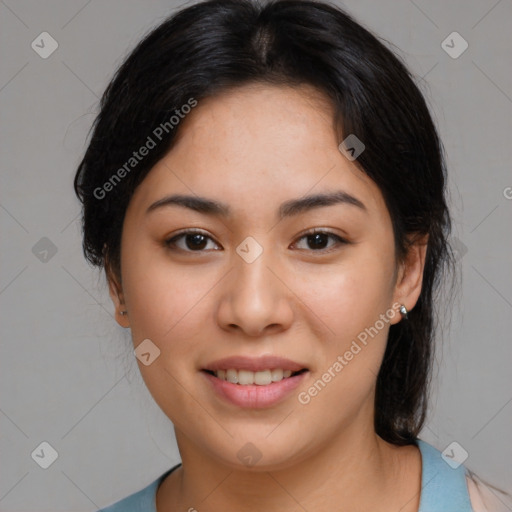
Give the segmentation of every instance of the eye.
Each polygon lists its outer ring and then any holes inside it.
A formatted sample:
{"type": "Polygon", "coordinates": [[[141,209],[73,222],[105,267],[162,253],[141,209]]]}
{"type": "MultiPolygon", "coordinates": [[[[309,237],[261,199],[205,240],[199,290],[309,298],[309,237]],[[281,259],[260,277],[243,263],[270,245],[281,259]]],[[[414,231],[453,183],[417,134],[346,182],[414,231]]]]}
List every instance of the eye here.
{"type": "Polygon", "coordinates": [[[305,250],[311,250],[315,252],[329,252],[340,245],[348,244],[349,242],[335,233],[319,229],[314,230],[309,232],[300,237],[299,240],[305,240],[310,247],[306,247],[305,250]],[[329,239],[335,241],[329,246],[329,239]]]}
{"type": "MultiPolygon", "coordinates": [[[[178,248],[180,250],[187,252],[203,252],[207,249],[208,241],[213,241],[213,239],[201,231],[193,230],[188,230],[176,235],[169,239],[165,240],[165,246],[166,246],[172,249],[178,248]]],[[[219,250],[210,248],[209,250],[219,250]]]]}
{"type": "MultiPolygon", "coordinates": [[[[217,248],[208,247],[208,242],[214,240],[203,232],[196,230],[189,230],[180,233],[164,241],[166,247],[181,250],[185,252],[204,252],[208,250],[220,250],[217,248]]],[[[346,240],[333,232],[319,229],[316,229],[301,236],[298,240],[305,240],[308,247],[298,247],[302,250],[311,250],[315,252],[329,252],[340,245],[350,243],[346,240]],[[329,239],[333,242],[329,246],[329,239]]],[[[214,246],[219,247],[215,242],[214,246]]],[[[298,245],[297,241],[294,245],[298,245]]]]}

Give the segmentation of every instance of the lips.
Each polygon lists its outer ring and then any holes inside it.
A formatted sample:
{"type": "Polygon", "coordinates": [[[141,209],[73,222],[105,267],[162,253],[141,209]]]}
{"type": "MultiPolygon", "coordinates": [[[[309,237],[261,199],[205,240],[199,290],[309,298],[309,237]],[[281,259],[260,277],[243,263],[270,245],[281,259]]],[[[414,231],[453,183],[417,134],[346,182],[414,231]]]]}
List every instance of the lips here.
{"type": "Polygon", "coordinates": [[[203,368],[202,372],[212,389],[218,397],[238,407],[259,409],[274,406],[289,397],[308,374],[308,369],[305,365],[285,358],[274,356],[264,356],[257,358],[252,358],[244,356],[233,356],[212,362],[203,368]]]}

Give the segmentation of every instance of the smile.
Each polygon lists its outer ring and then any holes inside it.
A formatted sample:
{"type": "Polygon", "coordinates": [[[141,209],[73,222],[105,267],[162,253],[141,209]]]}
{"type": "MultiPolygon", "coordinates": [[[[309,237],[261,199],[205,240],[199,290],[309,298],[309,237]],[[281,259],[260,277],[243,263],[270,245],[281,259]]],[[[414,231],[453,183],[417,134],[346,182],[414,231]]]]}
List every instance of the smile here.
{"type": "Polygon", "coordinates": [[[244,386],[251,385],[265,386],[274,382],[278,382],[305,371],[305,369],[295,372],[294,372],[280,368],[275,369],[269,369],[255,372],[248,370],[237,369],[219,370],[211,372],[216,377],[221,380],[244,386]]]}

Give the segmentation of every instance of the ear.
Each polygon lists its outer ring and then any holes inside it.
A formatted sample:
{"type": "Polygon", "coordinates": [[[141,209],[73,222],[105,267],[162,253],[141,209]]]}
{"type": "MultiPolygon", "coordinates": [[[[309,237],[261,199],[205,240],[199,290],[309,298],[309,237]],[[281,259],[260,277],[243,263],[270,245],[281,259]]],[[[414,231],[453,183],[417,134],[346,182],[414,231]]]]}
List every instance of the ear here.
{"type": "Polygon", "coordinates": [[[427,246],[428,246],[428,234],[421,237],[416,237],[409,247],[405,260],[400,265],[399,269],[393,297],[393,306],[396,310],[397,314],[390,320],[390,324],[396,324],[402,319],[398,309],[400,305],[404,305],[408,311],[412,310],[416,303],[421,293],[427,246]]]}
{"type": "Polygon", "coordinates": [[[115,319],[119,325],[126,328],[130,327],[128,313],[126,309],[122,285],[120,277],[110,264],[110,263],[105,262],[105,271],[109,289],[109,293],[115,307],[115,319]],[[126,312],[123,314],[120,312],[126,312]]]}

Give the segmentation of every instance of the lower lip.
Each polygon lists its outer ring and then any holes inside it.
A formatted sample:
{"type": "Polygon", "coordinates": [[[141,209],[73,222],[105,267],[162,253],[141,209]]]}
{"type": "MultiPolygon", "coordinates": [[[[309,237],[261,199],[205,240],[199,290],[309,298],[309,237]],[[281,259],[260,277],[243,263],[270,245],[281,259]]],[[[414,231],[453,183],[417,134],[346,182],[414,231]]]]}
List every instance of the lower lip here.
{"type": "Polygon", "coordinates": [[[288,396],[297,388],[308,372],[306,371],[297,375],[266,385],[244,385],[234,384],[220,379],[204,371],[202,371],[213,387],[216,393],[231,403],[239,407],[258,409],[269,407],[275,405],[288,396]]]}

